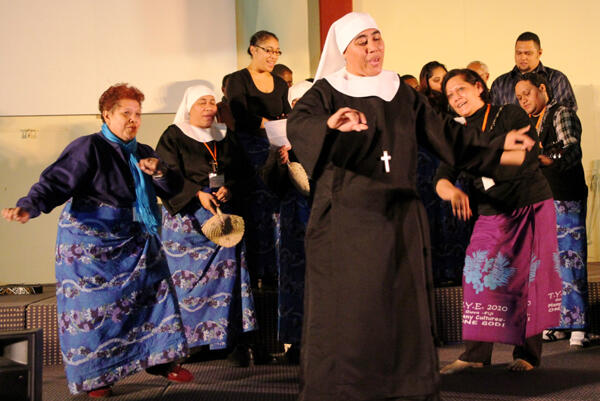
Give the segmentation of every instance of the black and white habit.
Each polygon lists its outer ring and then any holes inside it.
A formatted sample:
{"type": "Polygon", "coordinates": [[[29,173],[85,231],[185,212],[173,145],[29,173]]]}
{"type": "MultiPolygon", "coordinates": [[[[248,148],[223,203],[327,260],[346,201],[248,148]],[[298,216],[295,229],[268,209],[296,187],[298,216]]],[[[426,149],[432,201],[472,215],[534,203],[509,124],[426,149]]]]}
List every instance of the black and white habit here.
{"type": "Polygon", "coordinates": [[[447,163],[471,170],[490,173],[499,163],[504,138],[489,144],[475,128],[467,128],[436,113],[425,98],[400,81],[398,74],[385,70],[375,76],[359,77],[346,71],[342,53],[355,36],[366,29],[376,28],[375,22],[368,14],[350,13],[334,23],[329,31],[314,85],[299,101],[289,116],[287,130],[295,154],[315,183],[314,198],[306,236],[306,273],[305,312],[302,343],[300,400],[388,400],[414,399],[435,400],[438,396],[438,361],[432,333],[433,326],[429,235],[426,213],[416,191],[417,145],[425,147],[447,163]],[[342,132],[328,128],[326,120],[341,107],[350,107],[366,114],[368,129],[361,132],[342,132]]]}

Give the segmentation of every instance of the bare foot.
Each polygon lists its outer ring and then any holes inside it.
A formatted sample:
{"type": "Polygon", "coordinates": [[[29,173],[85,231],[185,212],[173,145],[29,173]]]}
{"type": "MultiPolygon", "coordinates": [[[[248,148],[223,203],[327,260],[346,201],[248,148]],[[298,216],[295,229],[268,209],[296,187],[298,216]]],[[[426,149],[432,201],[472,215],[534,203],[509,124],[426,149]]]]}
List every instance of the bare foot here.
{"type": "Polygon", "coordinates": [[[440,374],[445,375],[454,374],[469,368],[482,368],[484,363],[478,362],[466,362],[458,359],[451,363],[445,366],[440,370],[440,374]]]}
{"type": "Polygon", "coordinates": [[[529,371],[534,369],[534,366],[530,363],[522,359],[518,358],[519,359],[515,359],[508,367],[508,370],[516,372],[520,372],[529,371]]]}

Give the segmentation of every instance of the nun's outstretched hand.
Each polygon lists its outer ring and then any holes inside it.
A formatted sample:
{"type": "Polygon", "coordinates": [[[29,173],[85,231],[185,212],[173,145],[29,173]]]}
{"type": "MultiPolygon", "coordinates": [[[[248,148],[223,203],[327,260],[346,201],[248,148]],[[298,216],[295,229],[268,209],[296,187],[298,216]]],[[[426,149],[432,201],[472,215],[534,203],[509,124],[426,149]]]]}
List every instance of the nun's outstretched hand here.
{"type": "Polygon", "coordinates": [[[327,126],[331,129],[337,130],[342,132],[361,131],[368,129],[366,117],[363,112],[347,107],[339,108],[334,114],[332,114],[327,121],[327,126]]]}

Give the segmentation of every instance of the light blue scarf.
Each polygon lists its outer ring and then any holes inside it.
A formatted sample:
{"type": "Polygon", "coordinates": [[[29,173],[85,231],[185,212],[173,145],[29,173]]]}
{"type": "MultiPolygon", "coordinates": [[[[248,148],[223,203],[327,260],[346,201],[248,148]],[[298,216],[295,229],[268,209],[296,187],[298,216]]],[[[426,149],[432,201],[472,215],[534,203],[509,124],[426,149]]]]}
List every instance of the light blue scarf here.
{"type": "Polygon", "coordinates": [[[129,142],[126,143],[112,133],[106,124],[102,125],[102,133],[105,138],[112,142],[117,143],[128,159],[129,166],[134,180],[136,197],[135,208],[137,218],[143,223],[149,233],[158,234],[159,218],[158,206],[156,201],[156,197],[151,177],[144,174],[138,166],[137,151],[137,142],[135,138],[129,142]]]}

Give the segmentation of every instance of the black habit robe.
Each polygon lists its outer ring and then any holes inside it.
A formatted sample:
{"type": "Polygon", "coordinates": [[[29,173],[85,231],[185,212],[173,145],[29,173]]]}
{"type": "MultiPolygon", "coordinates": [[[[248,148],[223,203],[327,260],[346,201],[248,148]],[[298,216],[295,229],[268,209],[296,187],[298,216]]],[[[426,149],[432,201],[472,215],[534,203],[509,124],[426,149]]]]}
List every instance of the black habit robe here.
{"type": "MultiPolygon", "coordinates": [[[[205,144],[187,136],[177,125],[172,124],[163,133],[156,147],[156,151],[160,158],[172,168],[183,176],[184,182],[182,190],[171,198],[162,198],[163,204],[170,214],[174,215],[182,211],[186,213],[194,213],[201,205],[197,195],[198,191],[203,190],[209,187],[209,174],[213,169],[212,164],[213,158],[205,144]]],[[[225,176],[224,184],[231,192],[233,202],[238,203],[242,195],[242,191],[246,190],[247,182],[252,176],[252,170],[245,156],[243,150],[231,135],[227,135],[222,140],[205,142],[211,150],[216,150],[219,173],[225,176]]],[[[228,205],[234,210],[239,205],[228,205]]]]}
{"type": "Polygon", "coordinates": [[[437,396],[439,380],[437,356],[432,335],[433,319],[429,237],[426,214],[416,191],[417,145],[422,145],[447,163],[472,171],[491,174],[499,163],[504,136],[489,143],[476,128],[463,126],[436,113],[424,97],[402,82],[395,96],[390,102],[374,96],[358,98],[340,93],[322,78],[298,102],[288,118],[287,133],[295,154],[315,183],[314,198],[306,236],[306,273],[305,310],[301,357],[301,400],[321,401],[334,400],[395,400],[413,396],[437,396]],[[345,133],[327,128],[327,118],[341,107],[351,107],[366,114],[368,127],[366,131],[345,133]],[[391,157],[388,174],[381,158],[385,150],[391,157]]]}

